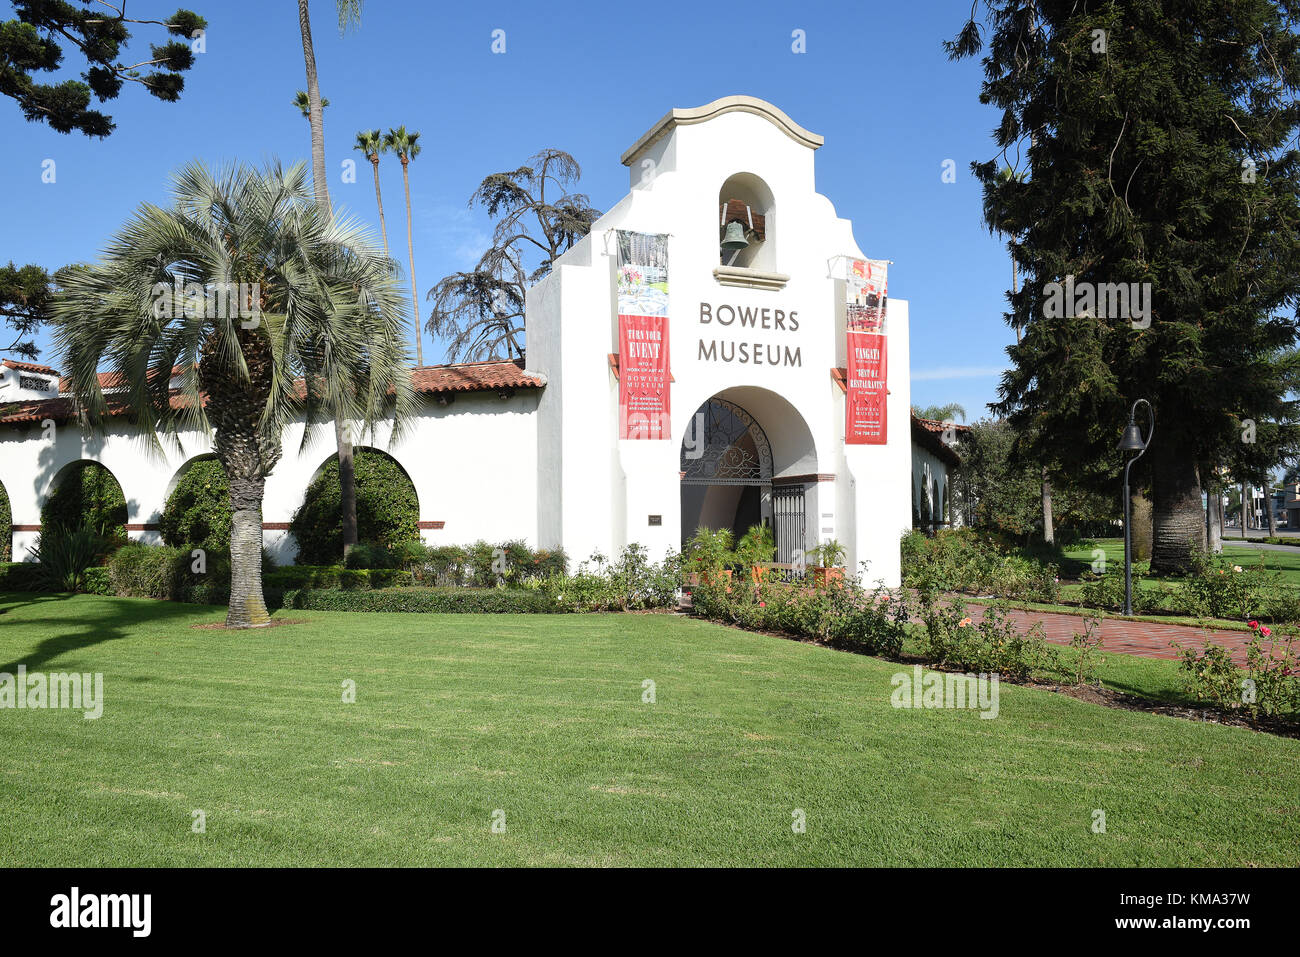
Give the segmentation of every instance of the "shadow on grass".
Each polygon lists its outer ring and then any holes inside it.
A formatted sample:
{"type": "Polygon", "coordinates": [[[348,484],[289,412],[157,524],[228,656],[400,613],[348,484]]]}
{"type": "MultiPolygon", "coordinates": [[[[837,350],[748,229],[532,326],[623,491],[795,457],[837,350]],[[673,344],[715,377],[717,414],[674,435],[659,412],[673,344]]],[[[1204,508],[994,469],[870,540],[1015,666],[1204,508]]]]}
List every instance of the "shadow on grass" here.
{"type": "MultiPolygon", "coordinates": [[[[68,614],[25,616],[22,623],[36,628],[45,627],[52,635],[40,640],[30,652],[13,661],[0,664],[0,672],[13,674],[21,663],[31,671],[41,670],[42,666],[59,656],[130,636],[132,626],[184,620],[203,613],[210,607],[125,599],[103,598],[87,608],[87,615],[68,614]]],[[[75,597],[69,594],[34,594],[8,593],[0,597],[0,616],[21,609],[30,609],[53,604],[58,608],[75,597]]]]}

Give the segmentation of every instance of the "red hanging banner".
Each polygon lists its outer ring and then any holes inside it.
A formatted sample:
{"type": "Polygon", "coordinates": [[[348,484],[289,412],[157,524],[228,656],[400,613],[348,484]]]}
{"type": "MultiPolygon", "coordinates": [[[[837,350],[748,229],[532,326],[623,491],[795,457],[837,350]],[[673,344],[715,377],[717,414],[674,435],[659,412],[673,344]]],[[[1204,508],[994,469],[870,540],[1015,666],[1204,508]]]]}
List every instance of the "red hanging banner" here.
{"type": "Polygon", "coordinates": [[[620,437],[624,439],[653,440],[670,439],[670,381],[668,303],[667,237],[619,230],[617,234],[618,248],[619,400],[620,437]]]}
{"type": "Polygon", "coordinates": [[[619,315],[619,377],[620,437],[624,439],[669,439],[670,394],[668,361],[669,351],[669,330],[666,316],[619,315]]]}
{"type": "Polygon", "coordinates": [[[887,444],[887,364],[888,346],[884,329],[887,301],[887,263],[873,260],[852,260],[846,285],[846,320],[847,346],[845,444],[887,444]]]}

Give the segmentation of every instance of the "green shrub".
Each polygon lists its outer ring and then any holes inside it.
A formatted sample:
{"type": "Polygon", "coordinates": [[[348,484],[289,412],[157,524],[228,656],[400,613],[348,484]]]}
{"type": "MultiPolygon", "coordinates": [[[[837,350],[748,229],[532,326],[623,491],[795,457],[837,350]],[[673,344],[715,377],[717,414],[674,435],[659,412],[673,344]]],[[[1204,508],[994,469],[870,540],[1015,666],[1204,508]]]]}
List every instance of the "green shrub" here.
{"type": "Polygon", "coordinates": [[[718,573],[734,564],[736,560],[733,550],[733,534],[730,529],[715,530],[699,526],[685,547],[686,558],[685,565],[688,571],[704,580],[717,577],[718,573]]]}
{"type": "Polygon", "coordinates": [[[1220,556],[1193,555],[1193,570],[1184,583],[1187,610],[1193,614],[1225,619],[1246,620],[1261,614],[1261,607],[1269,594],[1280,594],[1285,588],[1278,573],[1268,569],[1265,555],[1261,553],[1258,563],[1246,566],[1236,565],[1220,556]]]}
{"type": "Polygon", "coordinates": [[[459,585],[463,583],[468,562],[468,553],[463,547],[447,545],[428,548],[423,566],[416,573],[418,578],[429,584],[442,585],[459,585]]]}
{"type": "Polygon", "coordinates": [[[2,483],[0,483],[0,564],[7,563],[11,561],[12,535],[12,513],[10,500],[7,491],[2,483]]]}
{"type": "Polygon", "coordinates": [[[106,546],[105,536],[95,529],[88,527],[67,527],[56,524],[43,528],[36,542],[31,554],[37,566],[36,578],[46,590],[76,592],[83,589],[86,569],[97,565],[103,560],[106,546]]]}
{"type": "MultiPolygon", "coordinates": [[[[1086,580],[1080,592],[1080,604],[1085,607],[1100,610],[1122,610],[1125,591],[1124,575],[1118,571],[1113,571],[1086,580]]],[[[1140,578],[1133,581],[1133,591],[1137,594],[1140,578]]]]}
{"type": "MultiPolygon", "coordinates": [[[[418,502],[413,484],[403,469],[389,456],[377,450],[360,448],[355,451],[355,461],[358,539],[388,549],[405,542],[418,542],[418,502]]],[[[294,515],[290,527],[298,546],[297,561],[302,564],[321,565],[339,560],[343,555],[341,509],[337,458],[332,458],[306,491],[303,504],[294,515]]]]}
{"type": "Polygon", "coordinates": [[[650,563],[644,546],[635,544],[627,547],[614,563],[599,563],[599,571],[581,570],[571,577],[556,576],[546,579],[525,579],[525,586],[546,593],[561,610],[576,612],[619,611],[676,607],[681,586],[681,557],[671,552],[662,563],[650,563]]]}
{"type": "Polygon", "coordinates": [[[120,543],[126,541],[127,506],[120,484],[107,468],[95,462],[83,461],[70,467],[47,499],[41,513],[42,530],[90,528],[110,541],[120,543]]]}
{"type": "Polygon", "coordinates": [[[108,567],[113,593],[123,597],[141,597],[161,599],[174,599],[178,596],[183,580],[181,575],[189,575],[190,552],[168,546],[155,546],[138,543],[129,543],[118,550],[110,559],[108,567]]]}
{"type": "Polygon", "coordinates": [[[893,596],[882,588],[878,588],[861,606],[853,609],[833,620],[830,629],[831,642],[833,646],[861,653],[894,657],[901,653],[910,616],[910,610],[902,598],[893,596]]]}
{"type": "Polygon", "coordinates": [[[112,596],[114,592],[110,571],[107,567],[95,566],[85,570],[83,578],[82,591],[87,594],[106,596],[112,596]]]}
{"type": "Polygon", "coordinates": [[[415,587],[369,590],[318,589],[290,590],[282,593],[281,600],[284,608],[311,610],[366,612],[455,613],[550,613],[560,610],[544,591],[536,589],[491,588],[485,589],[415,587]]]}
{"type": "Polygon", "coordinates": [[[232,521],[227,476],[221,463],[215,457],[194,461],[181,477],[166,503],[159,523],[161,536],[166,544],[173,547],[196,546],[209,550],[229,549],[232,521]]]}
{"type": "MultiPolygon", "coordinates": [[[[344,566],[349,569],[387,569],[396,567],[397,556],[387,548],[376,544],[365,542],[358,542],[349,550],[344,566]]],[[[409,545],[415,543],[403,543],[409,545]]]]}
{"type": "Polygon", "coordinates": [[[263,583],[265,588],[275,588],[283,590],[293,590],[307,588],[339,588],[339,575],[343,569],[338,566],[316,566],[296,565],[263,573],[263,583]]]}
{"type": "Polygon", "coordinates": [[[0,591],[21,591],[26,592],[45,590],[41,567],[32,562],[0,564],[0,591]]]}
{"type": "Polygon", "coordinates": [[[504,563],[498,556],[498,549],[484,540],[478,540],[466,549],[465,570],[468,574],[469,584],[480,588],[493,586],[504,579],[504,563]]]}

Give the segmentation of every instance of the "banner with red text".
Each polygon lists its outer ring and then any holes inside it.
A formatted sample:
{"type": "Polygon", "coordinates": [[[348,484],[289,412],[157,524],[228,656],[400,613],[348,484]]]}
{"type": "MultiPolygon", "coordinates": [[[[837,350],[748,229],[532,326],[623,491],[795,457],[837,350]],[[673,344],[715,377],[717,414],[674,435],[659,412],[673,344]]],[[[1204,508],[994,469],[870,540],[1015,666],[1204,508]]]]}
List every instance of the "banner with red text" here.
{"type": "Polygon", "coordinates": [[[618,250],[617,303],[619,330],[619,418],[621,439],[670,439],[670,387],[667,236],[618,230],[617,235],[618,250]]]}
{"type": "Polygon", "coordinates": [[[872,260],[850,260],[846,283],[846,325],[847,343],[845,444],[887,444],[887,339],[884,333],[887,301],[887,262],[872,260]]]}

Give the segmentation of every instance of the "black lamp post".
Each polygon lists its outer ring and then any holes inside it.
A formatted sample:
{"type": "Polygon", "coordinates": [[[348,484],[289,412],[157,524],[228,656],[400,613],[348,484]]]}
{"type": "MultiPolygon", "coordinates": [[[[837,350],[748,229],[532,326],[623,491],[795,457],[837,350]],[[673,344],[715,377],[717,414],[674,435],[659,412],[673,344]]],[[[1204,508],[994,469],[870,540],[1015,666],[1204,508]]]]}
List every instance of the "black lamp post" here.
{"type": "Polygon", "coordinates": [[[1118,445],[1120,452],[1138,452],[1126,461],[1124,472],[1123,494],[1124,500],[1124,549],[1125,571],[1125,592],[1124,615],[1132,615],[1131,591],[1131,551],[1129,478],[1131,466],[1140,458],[1147,448],[1154,433],[1154,413],[1151,405],[1146,399],[1139,399],[1134,402],[1130,412],[1130,418],[1118,445]],[[1148,435],[1144,438],[1139,428],[1135,423],[1135,414],[1139,403],[1147,407],[1150,421],[1148,435]]]}

